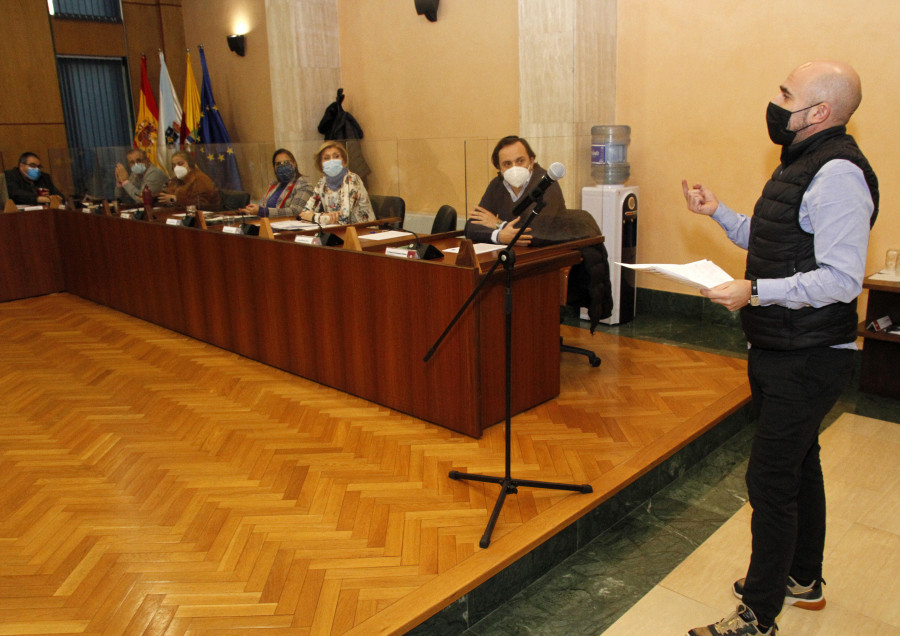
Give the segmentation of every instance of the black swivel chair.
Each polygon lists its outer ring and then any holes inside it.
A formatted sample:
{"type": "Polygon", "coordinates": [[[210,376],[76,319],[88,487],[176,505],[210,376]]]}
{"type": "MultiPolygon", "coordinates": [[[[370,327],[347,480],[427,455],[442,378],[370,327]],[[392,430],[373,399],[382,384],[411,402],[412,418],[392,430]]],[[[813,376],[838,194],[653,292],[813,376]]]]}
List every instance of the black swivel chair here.
{"type": "Polygon", "coordinates": [[[220,190],[220,207],[221,211],[232,211],[247,206],[250,201],[250,193],[245,191],[229,190],[220,190]]]}
{"type": "MultiPolygon", "coordinates": [[[[592,351],[588,349],[565,344],[561,335],[560,338],[560,348],[561,352],[577,354],[586,356],[591,367],[599,367],[603,360],[592,351]]],[[[563,306],[567,304],[569,276],[571,268],[567,267],[560,269],[560,304],[563,306]]]]}
{"type": "MultiPolygon", "coordinates": [[[[535,222],[534,231],[536,237],[550,243],[599,235],[601,232],[592,216],[583,210],[573,210],[569,209],[556,218],[551,214],[539,217],[540,223],[535,222]]],[[[590,287],[601,283],[601,281],[593,280],[586,270],[584,262],[560,270],[560,306],[571,304],[577,308],[590,302],[590,287]]],[[[560,347],[562,352],[584,355],[592,367],[598,367],[603,360],[589,349],[564,344],[561,336],[560,347]]],[[[593,258],[608,264],[605,248],[601,246],[593,253],[593,258]]],[[[585,258],[589,257],[583,248],[582,254],[585,258]]]]}
{"type": "Polygon", "coordinates": [[[431,234],[455,231],[457,223],[457,212],[451,205],[443,205],[438,211],[434,219],[431,230],[431,234]]]}
{"type": "Polygon", "coordinates": [[[405,217],[405,202],[401,197],[369,194],[369,196],[376,219],[381,219],[394,217],[398,217],[401,219],[399,223],[388,224],[394,229],[398,229],[402,228],[405,217]]]}

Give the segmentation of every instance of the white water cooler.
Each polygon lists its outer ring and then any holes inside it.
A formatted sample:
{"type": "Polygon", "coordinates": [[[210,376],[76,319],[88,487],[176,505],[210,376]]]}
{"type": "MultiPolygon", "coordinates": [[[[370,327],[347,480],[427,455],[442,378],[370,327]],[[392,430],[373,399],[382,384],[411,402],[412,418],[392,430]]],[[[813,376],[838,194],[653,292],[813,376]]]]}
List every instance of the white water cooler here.
{"type": "Polygon", "coordinates": [[[599,185],[582,188],[582,208],[594,217],[605,238],[605,244],[608,254],[612,287],[613,309],[611,316],[601,321],[610,325],[628,322],[634,318],[636,297],[635,278],[635,271],[615,264],[621,262],[632,264],[637,263],[637,227],[639,187],[621,185],[599,185]]]}

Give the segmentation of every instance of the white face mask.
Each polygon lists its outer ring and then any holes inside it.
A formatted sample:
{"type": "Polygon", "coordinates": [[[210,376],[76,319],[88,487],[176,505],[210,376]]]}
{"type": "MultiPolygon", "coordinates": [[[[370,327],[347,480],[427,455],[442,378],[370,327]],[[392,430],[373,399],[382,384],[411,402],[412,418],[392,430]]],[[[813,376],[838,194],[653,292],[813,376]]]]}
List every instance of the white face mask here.
{"type": "Polygon", "coordinates": [[[523,186],[530,176],[531,173],[529,169],[519,166],[513,166],[505,171],[503,174],[504,179],[512,188],[519,188],[523,186]]]}
{"type": "Polygon", "coordinates": [[[189,170],[186,166],[178,165],[173,168],[174,175],[179,179],[182,179],[188,174],[189,170]]]}

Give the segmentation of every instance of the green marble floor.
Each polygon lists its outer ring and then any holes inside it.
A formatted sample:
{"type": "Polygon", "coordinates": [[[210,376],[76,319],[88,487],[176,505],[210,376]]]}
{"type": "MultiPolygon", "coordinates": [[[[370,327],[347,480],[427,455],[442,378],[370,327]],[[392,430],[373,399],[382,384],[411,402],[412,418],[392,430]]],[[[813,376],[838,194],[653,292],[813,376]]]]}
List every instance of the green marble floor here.
{"type": "MultiPolygon", "coordinates": [[[[747,501],[744,477],[752,430],[747,426],[616,524],[464,632],[440,630],[442,634],[461,633],[465,636],[527,635],[531,636],[592,635],[601,634],[738,510],[747,501]]],[[[746,356],[746,344],[735,316],[702,307],[709,315],[689,316],[665,306],[667,297],[661,294],[639,306],[636,318],[625,325],[597,327],[600,331],[728,355],[746,356]]],[[[855,376],[849,388],[824,422],[825,427],[845,411],[900,424],[900,401],[859,393],[855,376]]],[[[571,314],[563,320],[568,324],[587,326],[571,314]]]]}

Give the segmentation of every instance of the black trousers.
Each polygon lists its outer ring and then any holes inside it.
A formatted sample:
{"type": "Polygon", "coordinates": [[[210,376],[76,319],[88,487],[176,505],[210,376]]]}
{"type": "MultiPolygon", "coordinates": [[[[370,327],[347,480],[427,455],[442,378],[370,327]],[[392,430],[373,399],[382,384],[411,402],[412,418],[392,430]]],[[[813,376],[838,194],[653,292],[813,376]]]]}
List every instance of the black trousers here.
{"type": "Polygon", "coordinates": [[[834,405],[850,378],[854,351],[823,347],[796,351],[773,351],[751,348],[749,352],[748,371],[752,395],[752,408],[757,427],[752,445],[746,480],[752,511],[752,554],[743,593],[744,603],[754,611],[760,623],[771,626],[782,607],[788,575],[804,582],[821,578],[824,546],[826,509],[824,484],[819,455],[818,431],[823,418],[834,405]]]}

